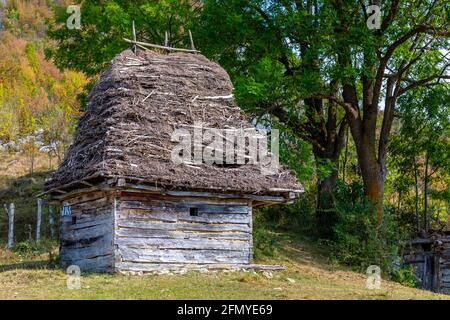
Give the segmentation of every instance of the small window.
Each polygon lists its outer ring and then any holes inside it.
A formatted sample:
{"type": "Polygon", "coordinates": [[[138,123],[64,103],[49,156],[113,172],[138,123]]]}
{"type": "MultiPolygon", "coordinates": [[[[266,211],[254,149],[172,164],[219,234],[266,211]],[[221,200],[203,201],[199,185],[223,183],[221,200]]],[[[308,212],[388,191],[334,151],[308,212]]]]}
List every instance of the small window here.
{"type": "Polygon", "coordinates": [[[195,208],[191,207],[190,210],[190,216],[198,216],[198,208],[195,208]]]}
{"type": "Polygon", "coordinates": [[[77,220],[77,217],[76,216],[72,216],[72,225],[76,224],[77,220]]]}

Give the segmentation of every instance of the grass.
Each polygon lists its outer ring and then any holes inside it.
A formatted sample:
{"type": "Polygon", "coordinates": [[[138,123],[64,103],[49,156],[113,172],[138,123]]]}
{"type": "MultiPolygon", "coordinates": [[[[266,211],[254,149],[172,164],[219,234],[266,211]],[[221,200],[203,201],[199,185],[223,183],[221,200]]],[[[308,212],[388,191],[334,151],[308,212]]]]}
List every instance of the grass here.
{"type": "MultiPolygon", "coordinates": [[[[449,299],[450,296],[440,295],[425,291],[406,287],[383,279],[380,290],[370,290],[366,288],[366,279],[364,275],[330,263],[326,249],[288,232],[279,233],[266,231],[255,234],[256,263],[285,265],[288,269],[269,273],[259,272],[218,272],[157,275],[131,276],[116,274],[83,274],[81,278],[81,290],[69,290],[66,284],[67,278],[65,272],[57,267],[55,259],[57,255],[57,244],[43,241],[40,245],[23,241],[34,237],[34,229],[36,214],[35,195],[40,192],[48,167],[46,159],[41,157],[36,166],[36,173],[28,174],[27,158],[21,156],[0,155],[0,205],[11,202],[16,203],[16,247],[14,252],[3,249],[4,245],[0,245],[0,299],[449,299]]],[[[6,215],[0,213],[0,241],[5,242],[6,230],[6,215]]],[[[48,234],[44,224],[43,235],[48,234]]]]}
{"type": "MultiPolygon", "coordinates": [[[[366,288],[366,276],[329,263],[322,248],[292,235],[283,235],[277,246],[277,251],[274,257],[260,257],[259,263],[283,264],[288,268],[284,271],[264,272],[189,272],[185,274],[175,274],[134,276],[117,274],[83,274],[81,278],[81,289],[67,290],[65,272],[56,267],[54,261],[49,260],[50,253],[44,251],[32,253],[14,252],[0,250],[0,299],[447,299],[449,300],[450,296],[436,294],[426,291],[406,287],[383,279],[380,290],[370,290],[366,288]]],[[[57,250],[53,249],[53,256],[57,255],[57,250]]]]}

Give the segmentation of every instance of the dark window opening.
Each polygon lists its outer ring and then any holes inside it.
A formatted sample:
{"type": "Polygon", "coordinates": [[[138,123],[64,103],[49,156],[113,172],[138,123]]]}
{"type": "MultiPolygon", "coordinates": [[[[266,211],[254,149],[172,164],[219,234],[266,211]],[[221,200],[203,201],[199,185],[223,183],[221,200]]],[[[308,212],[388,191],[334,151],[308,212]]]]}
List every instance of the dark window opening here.
{"type": "Polygon", "coordinates": [[[190,208],[190,216],[198,216],[198,208],[190,208]]]}
{"type": "Polygon", "coordinates": [[[76,216],[72,216],[72,225],[76,224],[77,220],[77,217],[76,216]]]}

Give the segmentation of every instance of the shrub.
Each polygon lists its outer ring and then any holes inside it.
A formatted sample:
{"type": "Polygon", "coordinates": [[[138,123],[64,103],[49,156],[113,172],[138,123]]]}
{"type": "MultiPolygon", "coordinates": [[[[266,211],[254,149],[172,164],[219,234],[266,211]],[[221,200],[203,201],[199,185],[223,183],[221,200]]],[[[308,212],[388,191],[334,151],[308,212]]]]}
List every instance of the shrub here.
{"type": "Polygon", "coordinates": [[[13,248],[13,251],[20,256],[25,256],[41,254],[51,252],[55,246],[55,243],[52,241],[44,239],[43,239],[39,242],[29,241],[25,241],[17,243],[13,248]]]}
{"type": "Polygon", "coordinates": [[[394,269],[391,273],[391,279],[403,285],[411,287],[417,287],[417,280],[415,275],[415,271],[413,266],[405,266],[403,267],[398,269],[394,269]]]}
{"type": "Polygon", "coordinates": [[[334,238],[330,243],[332,251],[331,258],[339,263],[351,266],[360,271],[364,271],[370,265],[377,265],[385,272],[391,273],[393,263],[398,257],[398,245],[401,237],[401,233],[395,220],[388,214],[384,214],[382,226],[378,231],[375,211],[366,198],[363,191],[363,186],[359,183],[354,182],[348,186],[339,182],[335,198],[335,205],[338,216],[338,220],[334,229],[334,238]]]}

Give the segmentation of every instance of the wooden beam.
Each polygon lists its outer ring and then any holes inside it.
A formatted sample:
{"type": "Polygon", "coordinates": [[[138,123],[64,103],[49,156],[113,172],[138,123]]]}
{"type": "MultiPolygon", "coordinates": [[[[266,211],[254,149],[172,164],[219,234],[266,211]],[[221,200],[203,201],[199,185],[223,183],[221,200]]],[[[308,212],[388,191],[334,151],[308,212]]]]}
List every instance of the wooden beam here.
{"type": "Polygon", "coordinates": [[[174,51],[190,53],[200,53],[200,51],[196,50],[188,49],[176,48],[147,43],[138,41],[135,41],[125,38],[122,39],[128,43],[130,43],[136,45],[142,45],[140,46],[155,48],[170,51],[174,51]]]}

